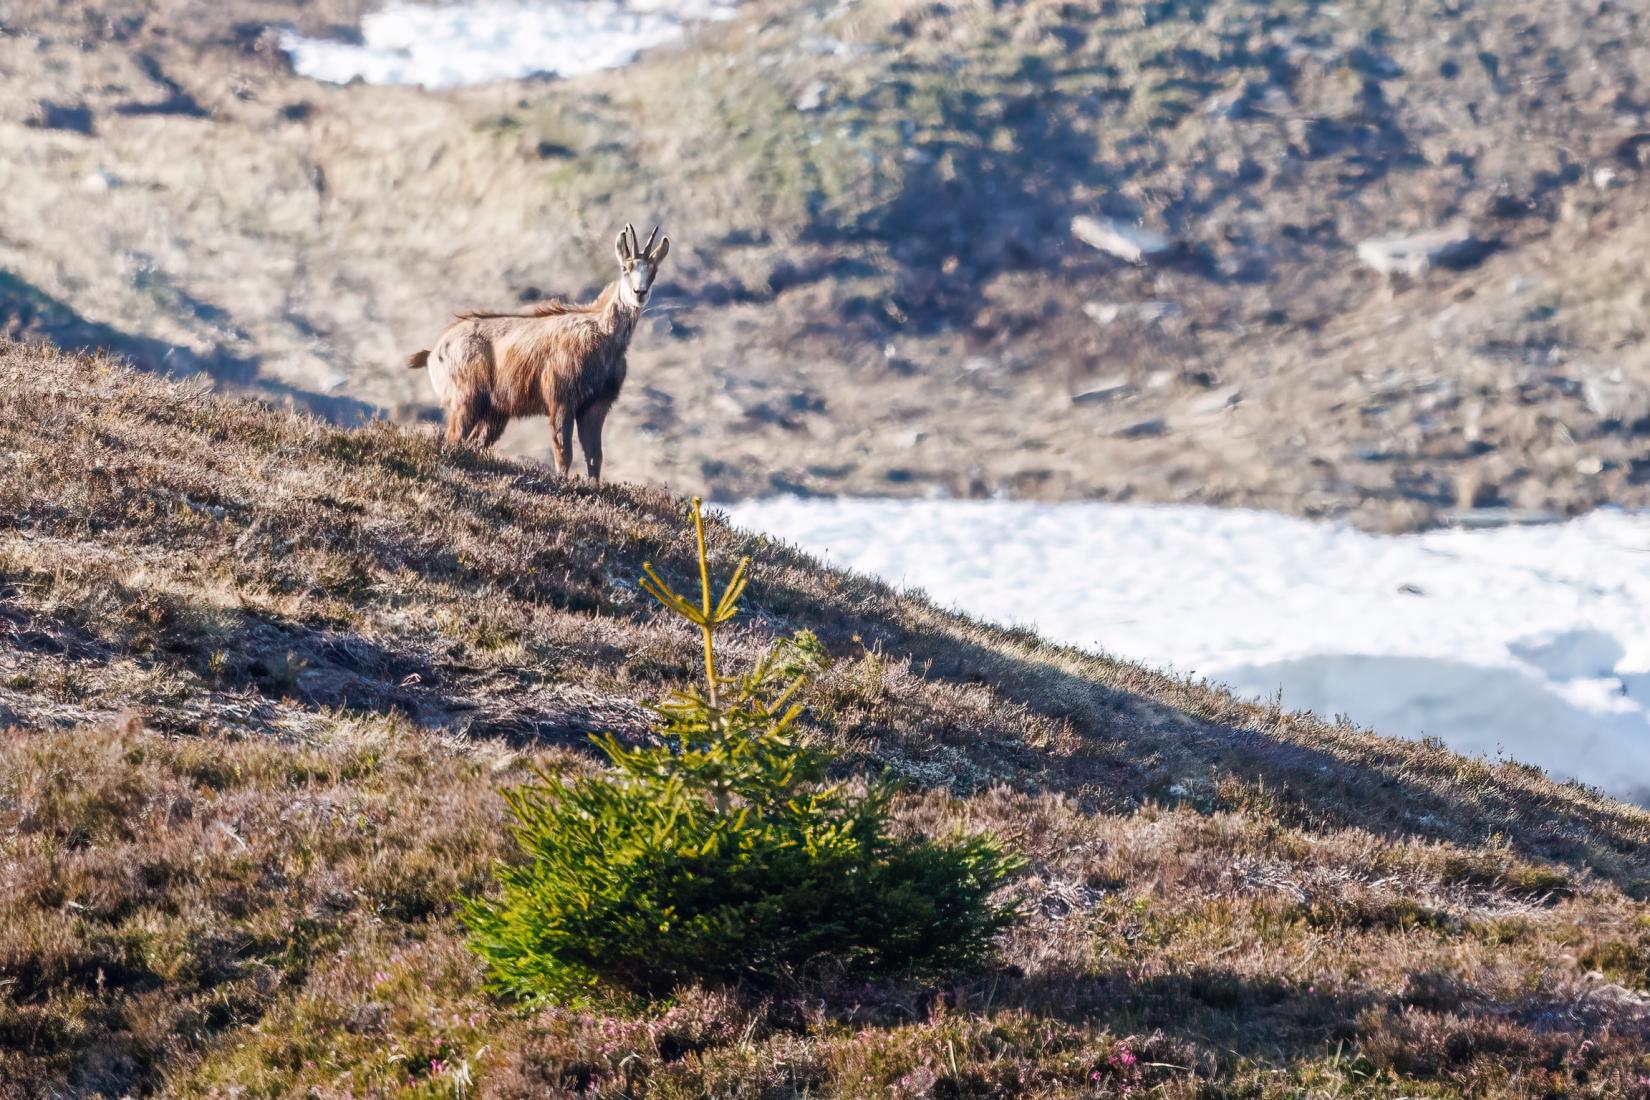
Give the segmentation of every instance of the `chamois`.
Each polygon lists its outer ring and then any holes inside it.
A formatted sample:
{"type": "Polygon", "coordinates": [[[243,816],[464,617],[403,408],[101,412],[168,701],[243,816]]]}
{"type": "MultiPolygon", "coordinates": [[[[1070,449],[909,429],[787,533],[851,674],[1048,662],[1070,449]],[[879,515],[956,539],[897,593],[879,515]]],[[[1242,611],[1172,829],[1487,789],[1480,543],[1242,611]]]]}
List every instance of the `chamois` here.
{"type": "Polygon", "coordinates": [[[519,312],[464,311],[458,314],[431,349],[414,353],[405,364],[414,369],[428,366],[432,385],[446,412],[446,438],[492,447],[511,418],[543,414],[549,418],[557,467],[564,476],[569,473],[575,427],[585,457],[588,476],[599,483],[602,464],[602,425],[625,380],[627,347],[670,242],[656,226],[645,244],[639,246],[634,226],[627,224],[615,241],[621,275],[586,306],[553,300],[519,312]]]}

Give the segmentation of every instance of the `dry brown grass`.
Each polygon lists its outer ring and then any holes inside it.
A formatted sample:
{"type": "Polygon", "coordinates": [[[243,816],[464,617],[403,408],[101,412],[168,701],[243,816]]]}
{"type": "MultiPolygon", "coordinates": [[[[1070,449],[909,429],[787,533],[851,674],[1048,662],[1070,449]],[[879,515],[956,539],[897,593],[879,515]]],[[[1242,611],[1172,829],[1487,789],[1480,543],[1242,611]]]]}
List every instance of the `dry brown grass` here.
{"type": "Polygon", "coordinates": [[[516,1010],[486,997],[453,915],[453,894],[478,887],[505,846],[497,788],[531,766],[586,768],[585,732],[642,728],[642,702],[693,674],[694,639],[648,612],[632,584],[644,556],[681,575],[689,556],[680,500],[622,484],[597,491],[391,426],[350,431],[165,384],[107,361],[0,344],[0,727],[0,950],[0,1095],[1016,1096],[1646,1095],[1650,1068],[1650,813],[1534,773],[1240,702],[1213,688],[972,622],[746,533],[714,525],[713,559],[753,554],[758,569],[730,656],[746,659],[780,632],[815,629],[835,660],[811,698],[810,732],[910,781],[901,819],[912,829],[991,828],[1026,857],[1031,920],[1003,946],[1003,967],[944,988],[811,989],[775,1000],[690,990],[664,1015],[516,1010]]]}

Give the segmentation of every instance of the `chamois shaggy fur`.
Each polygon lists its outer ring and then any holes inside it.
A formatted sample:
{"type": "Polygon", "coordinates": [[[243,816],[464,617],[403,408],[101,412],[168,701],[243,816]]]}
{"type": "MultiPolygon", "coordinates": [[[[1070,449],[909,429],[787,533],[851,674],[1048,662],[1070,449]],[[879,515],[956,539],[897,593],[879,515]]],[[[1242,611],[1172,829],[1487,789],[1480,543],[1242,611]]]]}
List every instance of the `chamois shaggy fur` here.
{"type": "Polygon", "coordinates": [[[593,302],[583,305],[551,300],[521,312],[461,311],[431,349],[418,351],[405,362],[409,369],[429,368],[431,383],[446,412],[447,439],[492,447],[512,418],[541,414],[550,418],[556,466],[564,476],[570,472],[573,433],[576,429],[590,479],[601,480],[603,424],[625,381],[627,349],[661,263],[670,248],[669,236],[659,238],[657,225],[644,245],[639,245],[634,227],[628,223],[615,241],[621,273],[593,302]]]}

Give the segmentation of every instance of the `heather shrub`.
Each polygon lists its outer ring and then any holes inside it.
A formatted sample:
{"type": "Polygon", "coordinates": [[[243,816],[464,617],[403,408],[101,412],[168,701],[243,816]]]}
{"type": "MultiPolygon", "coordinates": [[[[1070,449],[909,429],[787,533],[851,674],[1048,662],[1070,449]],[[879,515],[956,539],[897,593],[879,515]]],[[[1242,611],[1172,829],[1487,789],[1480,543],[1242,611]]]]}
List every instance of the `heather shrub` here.
{"type": "Polygon", "coordinates": [[[994,899],[1018,863],[987,836],[958,836],[942,842],[894,835],[890,821],[892,786],[878,781],[862,789],[826,778],[830,755],[793,738],[801,691],[824,660],[823,647],[807,632],[780,643],[743,676],[719,674],[714,634],[736,614],[749,562],[743,561],[714,603],[698,501],[694,503],[702,595],[696,603],[674,592],[648,564],[642,586],[669,611],[697,625],[703,636],[705,681],[657,703],[655,737],[633,748],[608,735],[594,738],[611,766],[604,774],[564,782],[546,773],[505,793],[522,859],[498,867],[498,892],[464,901],[471,944],[489,966],[494,989],[529,1000],[577,1001],[602,992],[653,997],[687,983],[773,985],[810,977],[858,978],[890,974],[935,974],[977,964],[988,954],[993,937],[1016,917],[1017,902],[994,899]]]}

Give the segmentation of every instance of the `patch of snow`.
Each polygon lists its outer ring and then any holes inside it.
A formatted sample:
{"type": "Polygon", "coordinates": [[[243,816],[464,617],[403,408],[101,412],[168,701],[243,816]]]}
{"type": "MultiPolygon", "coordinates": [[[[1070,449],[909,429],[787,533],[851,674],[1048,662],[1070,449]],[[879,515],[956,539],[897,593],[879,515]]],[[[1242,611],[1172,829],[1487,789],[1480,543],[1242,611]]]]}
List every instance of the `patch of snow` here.
{"type": "Polygon", "coordinates": [[[300,75],[337,84],[359,79],[375,84],[413,84],[431,88],[444,88],[551,73],[565,77],[627,65],[643,50],[679,40],[693,23],[731,18],[738,0],[478,0],[468,3],[433,6],[398,1],[362,17],[360,43],[306,38],[288,30],[279,40],[300,75]]]}
{"type": "Polygon", "coordinates": [[[1226,683],[1240,694],[1351,719],[1385,734],[1438,737],[1460,752],[1517,759],[1643,801],[1650,801],[1650,515],[1605,510],[1562,524],[1377,536],[1341,524],[1313,522],[1269,513],[1184,506],[775,498],[722,506],[733,522],[792,541],[833,563],[926,591],[937,601],[991,620],[1033,626],[1048,637],[1226,683]]]}

